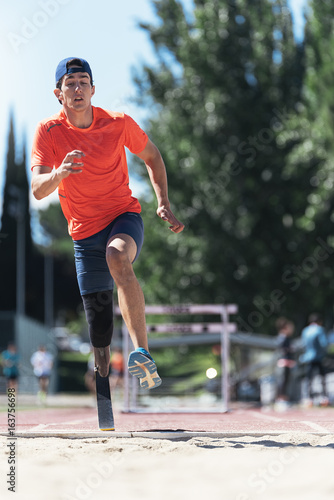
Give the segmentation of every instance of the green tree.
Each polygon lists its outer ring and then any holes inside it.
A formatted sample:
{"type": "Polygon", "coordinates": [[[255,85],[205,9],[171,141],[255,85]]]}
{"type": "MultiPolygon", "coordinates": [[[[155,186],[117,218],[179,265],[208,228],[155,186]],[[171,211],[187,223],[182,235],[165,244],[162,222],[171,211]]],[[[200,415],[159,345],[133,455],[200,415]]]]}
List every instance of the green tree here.
{"type": "Polygon", "coordinates": [[[310,279],[297,276],[297,267],[320,246],[316,238],[309,239],[304,227],[294,225],[293,221],[304,214],[312,188],[310,181],[317,169],[317,165],[310,165],[306,172],[295,169],[290,177],[286,175],[285,162],[300,139],[283,142],[282,135],[301,98],[304,72],[304,46],[295,43],[290,12],[285,1],[196,0],[192,15],[185,14],[181,2],[174,0],[153,1],[158,21],[155,25],[141,24],[152,40],[158,63],[153,67],[145,66],[135,75],[140,103],[156,111],[147,126],[148,133],[160,149],[167,164],[170,196],[176,214],[187,225],[184,234],[176,236],[171,234],[166,238],[162,224],[153,223],[155,201],[142,201],[147,234],[143,254],[137,265],[144,284],[147,300],[163,302],[237,302],[240,308],[239,325],[252,332],[271,328],[278,314],[289,314],[300,320],[305,318],[305,299],[311,297],[302,284],[310,279]]]}
{"type": "MultiPolygon", "coordinates": [[[[309,5],[304,44],[305,48],[305,74],[302,91],[293,111],[287,119],[278,139],[284,148],[290,149],[290,153],[287,157],[282,175],[289,183],[300,183],[298,203],[302,210],[293,210],[290,222],[296,235],[303,234],[304,242],[303,248],[304,264],[301,275],[307,276],[303,279],[304,288],[303,300],[308,306],[308,311],[312,309],[324,312],[330,321],[332,318],[334,279],[333,265],[334,243],[333,223],[334,219],[334,198],[333,194],[334,174],[333,154],[334,150],[332,137],[334,126],[333,118],[334,98],[332,90],[334,53],[334,39],[333,28],[334,6],[331,1],[313,2],[309,5]],[[314,249],[319,241],[323,242],[324,253],[314,262],[314,249]],[[300,184],[302,176],[305,183],[300,184]],[[299,201],[302,196],[304,202],[299,201]],[[305,272],[309,268],[308,276],[305,272]]],[[[301,244],[302,240],[296,237],[295,242],[301,244]]]]}
{"type": "Polygon", "coordinates": [[[82,310],[81,303],[81,299],[77,283],[74,260],[73,242],[68,233],[67,222],[63,214],[59,203],[52,203],[45,209],[38,211],[38,218],[41,227],[47,240],[45,246],[39,246],[41,253],[53,255],[53,274],[54,314],[60,321],[65,322],[76,320],[82,310]]]}
{"type": "Polygon", "coordinates": [[[45,209],[38,211],[38,217],[39,223],[49,244],[54,256],[62,256],[72,262],[73,260],[73,243],[68,233],[68,229],[67,222],[63,214],[59,203],[52,203],[45,209]]]}
{"type": "Polygon", "coordinates": [[[2,263],[1,270],[0,290],[1,302],[0,308],[4,311],[16,311],[17,233],[17,219],[24,214],[25,249],[25,313],[29,316],[44,322],[45,310],[45,288],[44,276],[45,268],[45,252],[51,252],[54,258],[54,270],[53,275],[55,316],[62,316],[64,321],[76,318],[78,312],[78,307],[81,303],[76,280],[73,258],[73,245],[67,233],[67,225],[59,206],[51,205],[47,210],[38,212],[41,225],[51,240],[49,248],[37,245],[33,242],[31,234],[31,222],[29,202],[30,187],[28,182],[26,166],[25,144],[22,149],[22,159],[17,160],[13,117],[11,117],[9,129],[5,184],[4,191],[1,224],[0,257],[2,263]]]}
{"type": "Polygon", "coordinates": [[[0,258],[2,265],[0,286],[1,304],[1,310],[11,311],[16,310],[16,278],[17,266],[16,259],[17,253],[18,219],[24,216],[25,276],[25,312],[33,317],[40,318],[40,298],[42,294],[42,275],[38,261],[38,255],[34,249],[31,236],[29,201],[29,190],[26,167],[25,141],[23,141],[22,154],[22,159],[18,162],[16,152],[16,146],[14,132],[14,120],[12,115],[9,123],[8,147],[6,165],[6,174],[4,190],[1,224],[1,231],[0,258]]]}

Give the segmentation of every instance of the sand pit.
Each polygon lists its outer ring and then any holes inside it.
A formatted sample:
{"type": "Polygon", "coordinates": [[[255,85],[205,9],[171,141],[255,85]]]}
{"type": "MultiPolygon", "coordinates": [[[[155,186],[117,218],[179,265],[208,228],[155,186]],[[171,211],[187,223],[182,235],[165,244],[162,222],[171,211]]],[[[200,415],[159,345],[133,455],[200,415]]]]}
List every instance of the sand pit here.
{"type": "Polygon", "coordinates": [[[334,446],[334,434],[326,436],[307,433],[285,433],[277,436],[214,438],[205,436],[192,438],[185,441],[136,437],[130,438],[109,437],[72,439],[47,437],[29,438],[18,438],[17,445],[16,493],[8,492],[6,482],[8,450],[4,452],[9,439],[0,436],[2,454],[0,462],[1,486],[1,499],[32,500],[74,500],[106,499],[129,500],[135,499],[156,500],[183,500],[189,498],[195,500],[222,499],[226,500],[281,499],[325,500],[334,498],[333,450],[334,446]]]}

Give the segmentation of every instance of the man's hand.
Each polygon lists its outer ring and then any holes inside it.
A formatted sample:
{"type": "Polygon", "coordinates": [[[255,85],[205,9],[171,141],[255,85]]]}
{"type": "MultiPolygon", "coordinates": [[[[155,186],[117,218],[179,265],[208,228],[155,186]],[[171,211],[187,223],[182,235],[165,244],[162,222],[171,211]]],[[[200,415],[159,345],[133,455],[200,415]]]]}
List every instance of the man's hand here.
{"type": "Polygon", "coordinates": [[[65,178],[72,174],[82,173],[82,168],[80,168],[84,166],[84,162],[76,161],[74,160],[80,160],[84,156],[85,156],[83,152],[78,150],[74,150],[66,155],[62,163],[57,170],[57,174],[62,178],[65,178]]]}
{"type": "Polygon", "coordinates": [[[166,221],[170,223],[172,225],[168,228],[175,233],[180,233],[185,228],[184,224],[177,220],[177,219],[174,215],[169,207],[164,206],[160,206],[157,210],[157,214],[161,219],[166,221]]]}
{"type": "Polygon", "coordinates": [[[33,194],[37,200],[41,200],[56,190],[61,181],[70,175],[81,173],[84,163],[76,160],[80,160],[84,155],[83,151],[75,150],[66,155],[60,166],[55,171],[51,167],[40,165],[33,168],[32,180],[31,182],[33,194]]]}

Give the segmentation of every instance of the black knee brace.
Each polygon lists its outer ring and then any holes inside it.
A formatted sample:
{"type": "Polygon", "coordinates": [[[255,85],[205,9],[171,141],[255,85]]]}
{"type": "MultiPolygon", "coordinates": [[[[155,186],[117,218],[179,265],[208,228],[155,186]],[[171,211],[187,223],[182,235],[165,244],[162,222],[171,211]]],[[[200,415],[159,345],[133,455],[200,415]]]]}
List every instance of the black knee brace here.
{"type": "Polygon", "coordinates": [[[110,345],[113,332],[113,293],[110,289],[109,291],[98,292],[85,295],[82,296],[83,303],[87,321],[89,326],[89,333],[91,342],[94,347],[105,347],[110,345]]]}

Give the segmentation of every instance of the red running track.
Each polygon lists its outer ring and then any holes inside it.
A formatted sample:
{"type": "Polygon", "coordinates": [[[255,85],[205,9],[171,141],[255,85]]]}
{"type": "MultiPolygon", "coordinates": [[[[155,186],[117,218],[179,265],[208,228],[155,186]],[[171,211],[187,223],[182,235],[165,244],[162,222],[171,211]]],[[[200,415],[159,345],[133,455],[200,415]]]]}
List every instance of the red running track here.
{"type": "MultiPolygon", "coordinates": [[[[123,413],[116,411],[114,415],[116,433],[149,432],[189,432],[229,434],[233,433],[248,434],[257,434],[293,432],[307,432],[325,434],[334,434],[334,408],[315,408],[307,409],[293,408],[283,412],[276,412],[272,410],[250,409],[236,409],[226,413],[123,413]]],[[[17,410],[15,432],[17,436],[42,435],[48,436],[76,434],[80,432],[95,435],[105,433],[98,431],[97,418],[97,412],[95,408],[44,408],[33,410],[17,410]]],[[[8,436],[8,428],[7,413],[0,413],[0,434],[8,436]]]]}

